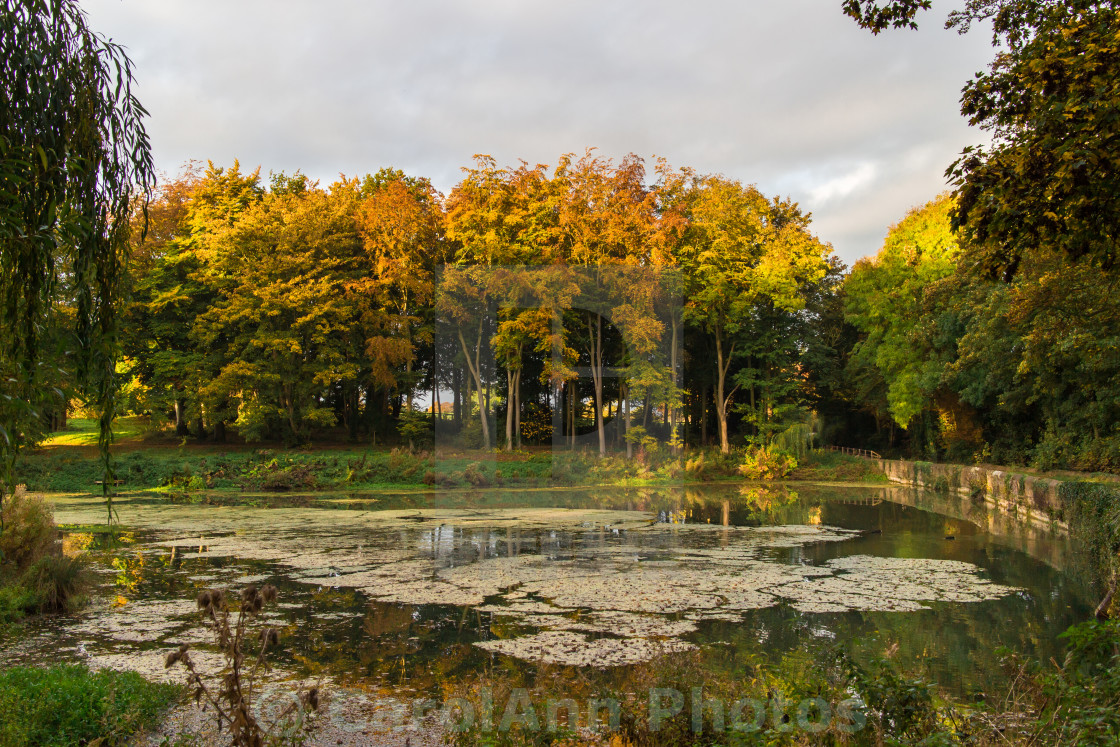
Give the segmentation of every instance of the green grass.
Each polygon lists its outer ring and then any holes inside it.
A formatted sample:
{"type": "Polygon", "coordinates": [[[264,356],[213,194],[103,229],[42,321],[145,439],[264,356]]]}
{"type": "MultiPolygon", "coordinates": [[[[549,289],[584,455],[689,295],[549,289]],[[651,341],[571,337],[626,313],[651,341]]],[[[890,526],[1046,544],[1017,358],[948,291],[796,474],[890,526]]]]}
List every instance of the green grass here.
{"type": "Polygon", "coordinates": [[[33,589],[21,584],[12,583],[0,585],[0,626],[20,621],[26,616],[34,612],[38,605],[39,600],[33,589]]]}
{"type": "Polygon", "coordinates": [[[832,451],[816,451],[811,453],[789,474],[789,479],[801,481],[828,482],[889,482],[888,478],[877,469],[870,460],[863,458],[832,451]]]}
{"type": "Polygon", "coordinates": [[[30,747],[40,745],[64,747],[83,745],[100,738],[100,745],[126,744],[133,735],[158,725],[164,713],[181,696],[182,690],[179,686],[149,682],[135,672],[91,671],[83,665],[56,665],[48,668],[14,667],[0,672],[0,745],[7,747],[30,747]]]}
{"type": "MultiPolygon", "coordinates": [[[[511,454],[477,451],[446,454],[437,459],[426,453],[356,447],[319,448],[314,450],[232,448],[215,446],[129,448],[115,453],[114,466],[124,490],[162,490],[175,493],[230,490],[264,491],[363,490],[441,487],[534,487],[587,485],[645,486],[743,479],[738,472],[742,454],[721,455],[715,450],[690,450],[678,458],[664,452],[651,455],[646,465],[617,454],[600,459],[597,454],[560,452],[554,455],[549,451],[511,454]]],[[[102,470],[97,455],[83,447],[55,447],[22,454],[17,464],[17,479],[34,492],[99,493],[102,470]]],[[[789,477],[800,481],[884,481],[867,460],[830,452],[813,453],[789,477]]]]}
{"type": "MultiPolygon", "coordinates": [[[[41,445],[46,448],[73,446],[94,446],[98,445],[99,429],[98,421],[94,419],[71,418],[64,430],[53,433],[41,445]]],[[[148,419],[141,417],[134,416],[117,418],[113,425],[114,442],[137,439],[143,436],[148,431],[148,419]]]]}

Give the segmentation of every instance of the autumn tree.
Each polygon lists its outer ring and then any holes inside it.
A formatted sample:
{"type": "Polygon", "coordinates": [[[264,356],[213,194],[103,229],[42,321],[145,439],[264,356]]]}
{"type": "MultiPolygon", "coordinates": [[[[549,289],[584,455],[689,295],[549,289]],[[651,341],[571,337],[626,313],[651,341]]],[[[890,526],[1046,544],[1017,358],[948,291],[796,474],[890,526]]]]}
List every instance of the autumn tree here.
{"type": "Polygon", "coordinates": [[[770,309],[792,312],[804,308],[806,287],[824,277],[829,250],[807,232],[808,220],[791,205],[767,199],[756,189],[722,177],[698,177],[690,201],[690,225],[681,249],[681,263],[685,280],[685,321],[701,329],[712,339],[715,353],[715,411],[719,426],[721,450],[726,453],[730,448],[728,424],[733,397],[742,385],[752,386],[758,381],[753,366],[740,373],[733,387],[729,374],[736,356],[764,353],[766,346],[755,323],[762,311],[770,309]]]}
{"type": "Polygon", "coordinates": [[[249,439],[280,435],[295,442],[305,439],[309,428],[333,426],[336,414],[323,403],[321,394],[335,382],[354,379],[359,371],[356,362],[348,358],[344,342],[356,322],[352,307],[347,301],[337,269],[343,257],[355,254],[359,240],[349,191],[326,192],[309,185],[306,190],[273,192],[247,210],[230,230],[217,236],[212,271],[224,279],[218,300],[199,318],[194,337],[201,345],[222,349],[222,367],[206,388],[212,399],[237,393],[237,429],[249,439]]]}
{"type": "MultiPolygon", "coordinates": [[[[164,227],[170,236],[160,247],[151,247],[147,273],[137,276],[126,335],[127,351],[135,359],[140,380],[151,390],[155,406],[165,405],[173,418],[177,435],[184,436],[190,432],[190,419],[194,417],[197,435],[203,435],[204,390],[223,365],[221,345],[201,345],[195,333],[199,319],[214,306],[231,281],[216,265],[222,254],[217,241],[235,226],[244,212],[261,200],[264,194],[258,170],[242,174],[238,161],[226,169],[210,163],[201,175],[186,174],[187,183],[174,188],[186,194],[185,206],[177,208],[176,228],[164,227]]],[[[224,419],[218,418],[215,425],[220,433],[224,419]]]]}
{"type": "MultiPolygon", "coordinates": [[[[657,283],[656,270],[676,264],[660,218],[659,193],[646,184],[646,169],[642,160],[631,154],[616,165],[589,152],[576,162],[568,155],[558,164],[555,179],[565,186],[559,212],[560,242],[572,266],[585,267],[580,284],[581,292],[576,301],[581,319],[577,322],[586,333],[586,352],[592,379],[593,406],[600,454],[606,454],[604,376],[609,356],[619,359],[628,353],[622,349],[608,350],[609,326],[621,331],[613,320],[625,318],[627,328],[636,334],[619,337],[621,343],[638,338],[637,329],[644,327],[641,335],[659,338],[668,331],[651,301],[657,283]],[[646,269],[636,275],[626,270],[637,267],[646,269]]],[[[676,392],[669,387],[665,401],[676,403],[676,392]]],[[[655,388],[646,385],[647,409],[655,388]]],[[[672,366],[670,361],[663,361],[662,367],[672,366]]]]}
{"type": "Polygon", "coordinates": [[[365,197],[357,207],[357,222],[366,253],[366,265],[347,285],[347,292],[362,299],[363,318],[369,331],[365,351],[372,363],[371,378],[373,382],[402,389],[405,397],[405,412],[412,418],[414,394],[418,383],[414,370],[417,343],[431,344],[433,337],[433,320],[430,313],[433,300],[436,267],[444,261],[443,220],[441,197],[426,179],[409,178],[399,171],[384,169],[367,179],[361,191],[365,197]],[[395,371],[400,365],[405,369],[399,374],[395,371]]]}

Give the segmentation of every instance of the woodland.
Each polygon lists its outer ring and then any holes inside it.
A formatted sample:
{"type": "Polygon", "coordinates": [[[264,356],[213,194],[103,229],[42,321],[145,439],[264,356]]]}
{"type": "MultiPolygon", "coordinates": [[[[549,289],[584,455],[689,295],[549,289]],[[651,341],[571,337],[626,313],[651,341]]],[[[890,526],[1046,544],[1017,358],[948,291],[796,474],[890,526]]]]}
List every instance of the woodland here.
{"type": "Polygon", "coordinates": [[[150,232],[133,247],[132,298],[122,317],[122,411],[151,415],[184,438],[298,443],[325,438],[378,443],[431,442],[509,449],[570,442],[571,434],[601,434],[603,454],[649,438],[673,445],[768,446],[813,434],[817,441],[925,458],[1109,470],[1119,465],[1116,337],[1120,311],[1111,298],[1115,275],[1094,256],[1072,258],[1053,248],[1030,248],[1010,279],[985,277],[951,226],[958,198],[945,193],[899,220],[877,255],[846,269],[813,232],[809,216],[792,202],[729,179],[658,164],[652,181],[637,156],[616,164],[590,153],[557,165],[500,167],[482,156],[446,198],[423,179],[388,169],[360,179],[344,178],[323,189],[301,175],[243,173],[239,166],[192,168],[160,185],[149,208],[150,232]],[[575,274],[609,267],[621,292],[575,274]],[[623,269],[657,270],[658,283],[622,278],[623,269]],[[533,294],[547,300],[520,307],[533,294]]]}
{"type": "MultiPolygon", "coordinates": [[[[0,642],[25,637],[24,616],[77,611],[92,586],[85,554],[110,561],[118,595],[98,612],[133,620],[146,558],[165,557],[170,574],[205,555],[194,524],[177,562],[175,546],[126,558],[118,511],[217,515],[206,490],[236,504],[246,491],[387,484],[409,510],[395,519],[412,525],[437,486],[459,488],[453,502],[533,467],[543,481],[558,448],[576,452],[570,469],[606,488],[598,465],[633,466],[657,452],[666,471],[702,480],[707,457],[756,523],[788,521],[798,493],[741,482],[786,478],[810,447],[849,447],[918,460],[1015,465],[1042,470],[1120,472],[1120,306],[1116,300],[1120,192],[1120,11],[1112,0],[964,0],[947,25],[960,33],[992,32],[994,61],[963,85],[960,111],[983,136],[946,169],[949,189],[899,218],[876,253],[846,268],[796,200],[732,178],[637,155],[559,154],[554,164],[507,163],[479,154],[445,195],[426,178],[391,167],[322,184],[303,175],[232,163],[189,162],[176,174],[157,174],[125,49],[93,32],[75,0],[0,0],[0,484],[0,642]],[[99,446],[95,471],[84,448],[40,448],[79,417],[99,446]],[[110,447],[121,415],[148,429],[121,455],[110,447]],[[61,532],[52,511],[68,501],[95,506],[61,532]],[[461,468],[420,478],[434,453],[461,468]],[[499,450],[515,452],[483,476],[478,459],[499,450]],[[117,481],[114,464],[127,462],[128,481],[117,481]],[[198,473],[180,469],[189,451],[198,473]]],[[[968,702],[950,702],[891,662],[897,642],[866,667],[834,650],[821,675],[795,654],[791,676],[736,661],[727,688],[751,676],[768,703],[779,692],[860,696],[873,723],[861,736],[829,732],[830,743],[1115,744],[1120,728],[1117,652],[1120,509],[1112,475],[1075,475],[1058,488],[1069,532],[1082,543],[1094,619],[1067,629],[1063,665],[987,645],[1007,670],[1008,694],[968,693],[968,702]]],[[[9,744],[122,744],[158,721],[185,692],[127,673],[32,665],[0,667],[0,743],[9,744]]],[[[245,578],[240,596],[207,589],[195,598],[222,651],[214,693],[207,689],[184,643],[168,652],[166,667],[182,663],[196,703],[204,696],[225,719],[236,745],[266,743],[240,681],[246,623],[278,594],[245,578]]],[[[840,9],[872,34],[915,27],[931,0],[843,0],[840,9]]],[[[922,550],[948,555],[973,549],[1001,573],[1008,548],[989,552],[963,533],[979,503],[969,503],[967,518],[936,517],[922,550]]],[[[880,564],[880,577],[965,564],[922,566],[908,518],[897,532],[869,525],[836,538],[901,543],[897,564],[880,564]]],[[[672,738],[642,733],[618,744],[724,744],[722,734],[698,737],[681,716],[672,738]]],[[[423,606],[434,572],[394,577],[393,602],[423,606]]],[[[1055,604],[1061,597],[991,584],[1013,604],[1055,604]]],[[[657,522],[674,530],[694,508],[683,490],[657,522]]],[[[850,456],[834,474],[864,483],[878,463],[850,456]]],[[[824,531],[820,501],[794,520],[801,537],[824,531]]],[[[857,506],[850,497],[822,504],[853,512],[894,510],[877,497],[857,506]]],[[[1034,607],[1018,624],[1032,638],[1051,615],[1034,607]]],[[[259,666],[280,632],[268,627],[255,636],[259,666]]],[[[808,743],[776,715],[775,743],[808,743]]],[[[650,476],[617,469],[615,485],[641,488],[650,476]]],[[[318,707],[318,685],[292,701],[298,713],[318,707]]],[[[666,683],[684,658],[638,680],[666,683]]],[[[597,593],[580,579],[573,611],[597,593]]],[[[732,500],[724,498],[717,519],[730,533],[732,500]]],[[[336,585],[334,564],[307,582],[336,585]]],[[[402,615],[407,647],[420,613],[402,615]]],[[[292,523],[294,543],[309,544],[305,523],[292,523]]],[[[714,675],[696,664],[688,686],[714,675]]],[[[269,509],[269,534],[284,509],[269,509]]]]}
{"type": "MultiPolygon", "coordinates": [[[[4,284],[4,369],[15,387],[0,414],[6,465],[81,407],[107,423],[118,414],[144,414],[184,439],[299,444],[322,440],[386,444],[431,442],[508,449],[578,441],[603,454],[646,444],[764,448],[808,440],[915,457],[1091,470],[1120,467],[1118,309],[1114,299],[1117,195],[1115,11],[1110,3],[973,2],[948,21],[962,33],[978,21],[991,22],[998,55],[962,92],[962,113],[992,137],[989,147],[967,149],[946,173],[956,188],[901,216],[876,255],[845,268],[796,202],[732,179],[631,155],[616,162],[595,153],[561,155],[555,165],[505,164],[480,155],[446,196],[425,178],[391,168],[322,185],[303,176],[197,162],[157,179],[147,153],[140,102],[118,85],[101,105],[121,139],[88,195],[67,184],[47,135],[74,140],[61,119],[20,141],[6,124],[6,210],[20,220],[6,221],[4,249],[4,284]]],[[[927,1],[887,4],[847,2],[843,10],[873,32],[913,25],[927,1]]]]}

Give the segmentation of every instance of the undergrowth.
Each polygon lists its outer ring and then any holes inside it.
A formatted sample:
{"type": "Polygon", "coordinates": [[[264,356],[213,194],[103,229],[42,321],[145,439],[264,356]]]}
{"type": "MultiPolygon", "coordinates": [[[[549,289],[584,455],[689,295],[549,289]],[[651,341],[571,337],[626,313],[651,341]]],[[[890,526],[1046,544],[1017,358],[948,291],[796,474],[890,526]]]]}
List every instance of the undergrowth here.
{"type": "Polygon", "coordinates": [[[128,744],[136,733],[156,727],[165,712],[182,694],[182,687],[149,682],[135,672],[91,671],[83,665],[57,665],[45,668],[15,667],[0,671],[0,742],[4,747],[30,747],[44,745],[63,747],[97,744],[105,747],[128,744]]]}

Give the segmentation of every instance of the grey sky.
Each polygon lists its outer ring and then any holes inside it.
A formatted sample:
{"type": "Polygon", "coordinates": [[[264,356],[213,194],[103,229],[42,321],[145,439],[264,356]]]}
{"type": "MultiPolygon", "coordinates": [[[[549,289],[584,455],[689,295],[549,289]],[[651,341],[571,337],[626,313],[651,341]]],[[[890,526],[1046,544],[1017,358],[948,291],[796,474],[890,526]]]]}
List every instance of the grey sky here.
{"type": "Polygon", "coordinates": [[[158,168],[171,172],[191,157],[278,171],[299,170],[328,184],[340,174],[361,175],[389,164],[429,178],[447,193],[476,153],[492,154],[500,163],[555,163],[560,154],[594,146],[615,159],[630,152],[757,184],[766,193],[788,195],[813,212],[815,230],[847,262],[878,250],[889,225],[945,188],[944,170],[964,146],[984,139],[958,115],[959,88],[991,59],[990,37],[981,28],[962,38],[941,26],[953,4],[936,2],[919,32],[888,32],[874,38],[841,14],[839,0],[709,0],[705,2],[550,0],[319,0],[84,0],[94,28],[126,46],[137,66],[140,98],[151,113],[149,127],[158,168]]]}

